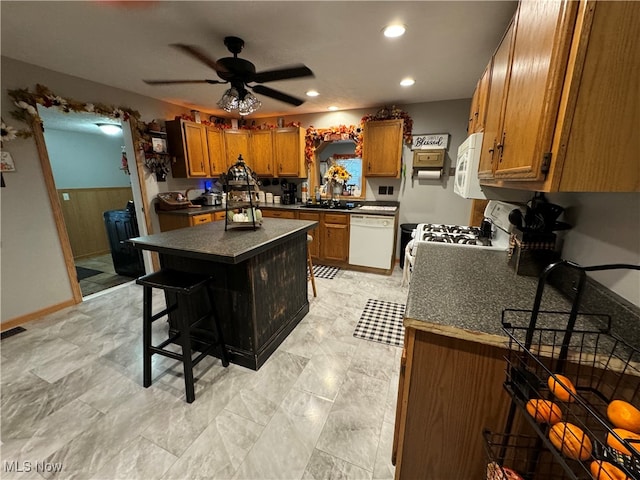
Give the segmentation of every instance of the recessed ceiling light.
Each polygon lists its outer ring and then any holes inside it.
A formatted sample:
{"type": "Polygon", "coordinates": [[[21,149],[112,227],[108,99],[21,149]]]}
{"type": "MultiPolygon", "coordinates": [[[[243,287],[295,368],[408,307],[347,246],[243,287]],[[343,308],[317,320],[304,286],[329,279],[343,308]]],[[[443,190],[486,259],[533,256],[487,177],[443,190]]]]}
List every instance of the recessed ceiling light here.
{"type": "Polygon", "coordinates": [[[405,25],[399,24],[393,24],[386,26],[383,31],[384,35],[385,36],[389,38],[395,38],[401,36],[405,33],[406,29],[405,25]]]}
{"type": "Polygon", "coordinates": [[[335,111],[339,109],[337,106],[330,106],[329,105],[328,110],[333,111],[335,111]]]}
{"type": "Polygon", "coordinates": [[[306,92],[306,95],[311,97],[315,97],[319,95],[319,92],[315,90],[310,90],[306,92]]]}
{"type": "Polygon", "coordinates": [[[412,78],[408,77],[402,80],[401,79],[400,85],[405,87],[414,85],[415,84],[415,80],[412,78]]]}

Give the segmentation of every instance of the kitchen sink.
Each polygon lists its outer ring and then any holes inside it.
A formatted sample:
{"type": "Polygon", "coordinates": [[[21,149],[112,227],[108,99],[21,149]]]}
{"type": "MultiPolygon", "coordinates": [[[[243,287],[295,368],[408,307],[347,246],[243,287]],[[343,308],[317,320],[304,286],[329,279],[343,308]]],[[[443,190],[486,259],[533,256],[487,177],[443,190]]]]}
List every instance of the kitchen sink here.
{"type": "Polygon", "coordinates": [[[351,203],[340,204],[336,205],[329,203],[321,203],[319,204],[304,204],[299,206],[299,208],[323,209],[345,210],[349,210],[354,209],[355,205],[351,203]]]}

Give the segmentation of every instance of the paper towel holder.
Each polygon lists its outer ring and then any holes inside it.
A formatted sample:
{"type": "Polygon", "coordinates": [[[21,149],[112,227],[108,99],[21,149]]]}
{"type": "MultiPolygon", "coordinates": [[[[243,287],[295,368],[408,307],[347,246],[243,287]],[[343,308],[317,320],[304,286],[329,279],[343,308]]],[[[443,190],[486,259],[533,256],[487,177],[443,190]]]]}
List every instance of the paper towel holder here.
{"type": "Polygon", "coordinates": [[[439,171],[441,179],[444,164],[445,154],[445,149],[429,149],[431,150],[422,149],[420,150],[415,150],[413,156],[413,161],[412,178],[418,177],[420,171],[439,171]]]}

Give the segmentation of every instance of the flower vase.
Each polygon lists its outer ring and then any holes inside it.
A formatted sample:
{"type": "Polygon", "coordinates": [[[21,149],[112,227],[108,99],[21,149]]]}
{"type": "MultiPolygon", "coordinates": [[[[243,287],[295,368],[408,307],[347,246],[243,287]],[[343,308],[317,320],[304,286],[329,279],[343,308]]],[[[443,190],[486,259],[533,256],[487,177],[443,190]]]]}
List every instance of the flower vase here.
{"type": "Polygon", "coordinates": [[[340,196],[342,195],[343,191],[343,184],[342,184],[338,182],[333,182],[332,185],[332,200],[336,203],[340,201],[340,196]]]}

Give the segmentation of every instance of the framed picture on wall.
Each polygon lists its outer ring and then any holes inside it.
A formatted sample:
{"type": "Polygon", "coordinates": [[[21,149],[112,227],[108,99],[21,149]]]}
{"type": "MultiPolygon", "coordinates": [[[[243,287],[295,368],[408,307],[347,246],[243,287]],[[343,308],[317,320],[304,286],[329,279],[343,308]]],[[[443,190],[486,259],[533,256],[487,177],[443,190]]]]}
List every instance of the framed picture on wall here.
{"type": "Polygon", "coordinates": [[[412,135],[412,141],[411,150],[428,149],[447,149],[449,141],[449,133],[444,133],[442,134],[430,134],[412,135]]]}
{"type": "Polygon", "coordinates": [[[152,147],[154,152],[159,153],[166,153],[167,149],[167,145],[166,140],[167,139],[154,137],[153,139],[152,137],[152,147]]]}

